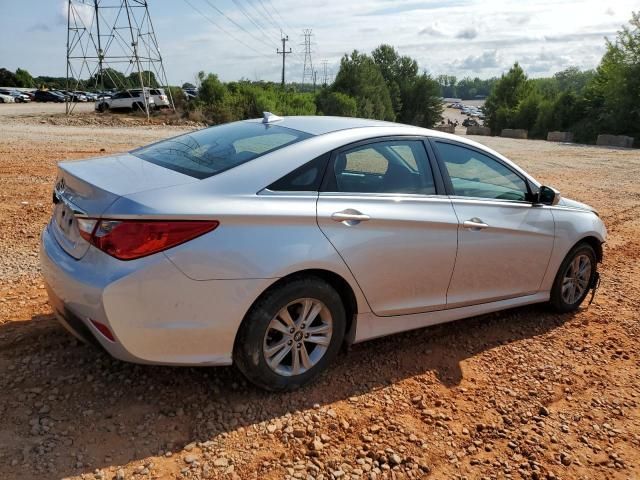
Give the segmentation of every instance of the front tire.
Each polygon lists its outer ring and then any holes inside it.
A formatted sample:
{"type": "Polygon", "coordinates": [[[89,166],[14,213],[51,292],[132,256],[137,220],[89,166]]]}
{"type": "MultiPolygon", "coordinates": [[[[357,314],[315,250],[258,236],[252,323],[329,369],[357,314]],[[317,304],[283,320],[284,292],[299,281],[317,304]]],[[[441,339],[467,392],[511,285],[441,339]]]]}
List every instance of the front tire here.
{"type": "Polygon", "coordinates": [[[296,389],[315,380],[337,355],[344,339],[346,316],[343,303],[336,290],[317,276],[294,278],[267,291],[253,306],[246,316],[237,335],[233,355],[234,363],[247,379],[259,387],[270,391],[284,391],[296,389]]]}
{"type": "Polygon", "coordinates": [[[563,313],[569,312],[577,310],[586,297],[593,284],[594,279],[597,273],[597,258],[594,250],[588,243],[581,243],[576,246],[567,254],[560,267],[557,274],[551,291],[550,304],[556,311],[563,313]]]}

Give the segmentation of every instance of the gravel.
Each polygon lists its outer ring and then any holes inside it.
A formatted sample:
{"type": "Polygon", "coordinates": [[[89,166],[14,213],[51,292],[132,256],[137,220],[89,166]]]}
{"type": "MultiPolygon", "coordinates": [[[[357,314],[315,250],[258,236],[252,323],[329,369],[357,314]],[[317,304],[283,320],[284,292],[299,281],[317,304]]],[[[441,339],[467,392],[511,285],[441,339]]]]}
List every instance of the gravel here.
{"type": "Polygon", "coordinates": [[[184,131],[176,127],[82,127],[42,124],[32,118],[22,121],[0,115],[0,432],[0,479],[131,479],[154,478],[323,479],[344,478],[527,479],[640,478],[640,360],[638,356],[640,293],[640,152],[495,138],[473,138],[497,149],[567,195],[596,206],[611,233],[605,249],[602,286],[594,304],[572,315],[558,315],[541,306],[528,307],[415,331],[354,346],[315,384],[290,394],[269,394],[252,388],[231,368],[180,368],[140,366],[122,363],[95,349],[78,343],[54,320],[38,270],[37,239],[50,214],[50,195],[57,160],[116,152],[184,131]]]}

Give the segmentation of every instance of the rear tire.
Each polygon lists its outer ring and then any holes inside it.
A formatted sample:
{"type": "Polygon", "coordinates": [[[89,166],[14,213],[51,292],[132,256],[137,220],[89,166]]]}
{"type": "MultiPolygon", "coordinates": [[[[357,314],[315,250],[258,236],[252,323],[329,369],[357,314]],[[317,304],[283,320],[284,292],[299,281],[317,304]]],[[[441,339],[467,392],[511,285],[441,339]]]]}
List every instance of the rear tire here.
{"type": "Polygon", "coordinates": [[[558,271],[551,290],[550,305],[558,312],[565,313],[577,310],[586,297],[593,283],[597,270],[597,258],[594,250],[588,243],[580,243],[573,248],[567,255],[563,261],[558,271]]]}
{"type": "Polygon", "coordinates": [[[313,276],[294,278],[268,290],[255,303],[245,317],[240,328],[234,345],[233,358],[235,365],[249,381],[261,388],[272,391],[286,391],[296,389],[313,381],[324,371],[337,355],[344,339],[346,320],[345,308],[339,295],[327,282],[313,276]]]}

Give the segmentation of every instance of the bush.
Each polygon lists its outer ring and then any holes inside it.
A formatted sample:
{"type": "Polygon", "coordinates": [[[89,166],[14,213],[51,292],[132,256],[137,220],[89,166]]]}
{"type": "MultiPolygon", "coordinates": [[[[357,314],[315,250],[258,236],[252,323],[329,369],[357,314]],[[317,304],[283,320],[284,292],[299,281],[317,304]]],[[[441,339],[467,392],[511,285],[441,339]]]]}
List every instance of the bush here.
{"type": "Polygon", "coordinates": [[[337,92],[333,92],[327,89],[323,89],[316,98],[317,111],[322,114],[335,116],[356,117],[358,109],[356,99],[343,93],[337,92]]]}

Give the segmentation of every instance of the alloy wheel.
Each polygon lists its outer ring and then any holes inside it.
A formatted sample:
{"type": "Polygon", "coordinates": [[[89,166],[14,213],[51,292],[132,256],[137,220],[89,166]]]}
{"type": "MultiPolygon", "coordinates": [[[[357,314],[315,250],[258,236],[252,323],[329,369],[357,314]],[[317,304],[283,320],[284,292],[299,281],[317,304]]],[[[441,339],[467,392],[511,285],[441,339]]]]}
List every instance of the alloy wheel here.
{"type": "Polygon", "coordinates": [[[591,277],[592,270],[591,259],[586,255],[581,254],[576,256],[573,260],[567,267],[563,276],[562,287],[562,298],[567,304],[571,305],[577,302],[583,295],[588,288],[591,277]]]}
{"type": "Polygon", "coordinates": [[[333,332],[333,320],[330,312],[324,303],[317,299],[309,298],[301,298],[291,302],[279,311],[272,319],[267,328],[263,343],[263,354],[269,368],[279,375],[292,376],[303,374],[317,364],[325,354],[330,345],[333,332]]]}

